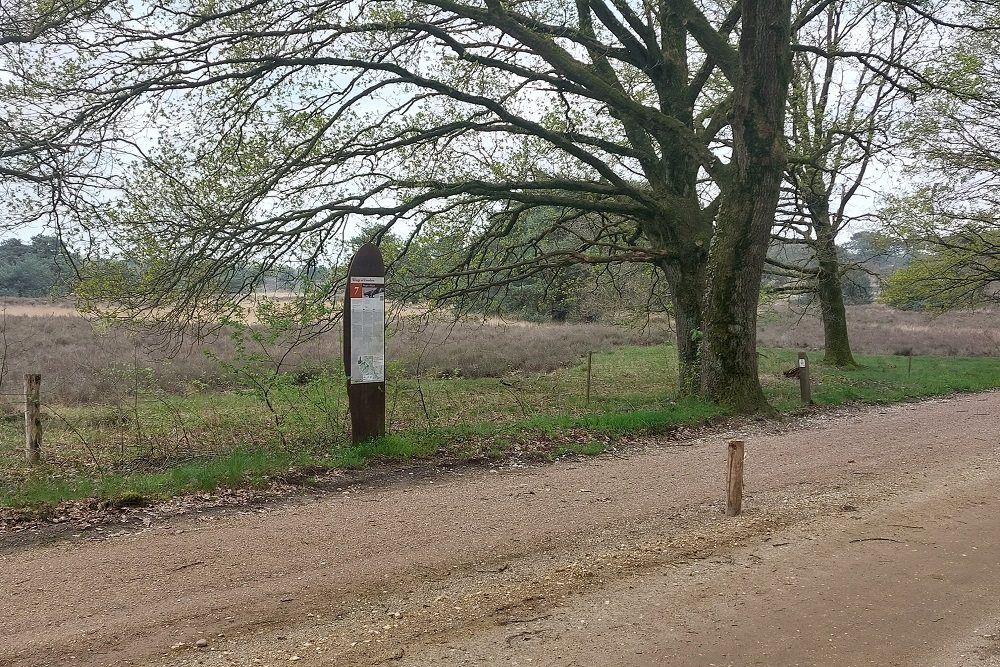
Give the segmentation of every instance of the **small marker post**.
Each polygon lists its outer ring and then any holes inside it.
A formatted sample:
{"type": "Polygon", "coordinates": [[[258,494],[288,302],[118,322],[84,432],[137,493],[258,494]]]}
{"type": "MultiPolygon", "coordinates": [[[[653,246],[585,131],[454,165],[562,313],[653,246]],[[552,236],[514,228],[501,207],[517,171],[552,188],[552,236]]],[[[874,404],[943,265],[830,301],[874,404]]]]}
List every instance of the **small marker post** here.
{"type": "Polygon", "coordinates": [[[812,404],[811,393],[808,358],[806,352],[798,352],[798,365],[801,400],[804,405],[808,405],[812,404]]]}

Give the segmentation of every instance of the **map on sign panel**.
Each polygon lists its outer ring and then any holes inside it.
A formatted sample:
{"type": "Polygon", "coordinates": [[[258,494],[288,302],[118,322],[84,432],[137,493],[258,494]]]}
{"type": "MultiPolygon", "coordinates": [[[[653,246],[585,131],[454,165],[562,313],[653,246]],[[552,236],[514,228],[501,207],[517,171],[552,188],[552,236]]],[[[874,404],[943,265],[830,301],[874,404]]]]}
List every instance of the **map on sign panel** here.
{"type": "Polygon", "coordinates": [[[350,378],[352,383],[368,383],[385,382],[385,286],[383,277],[367,277],[351,276],[349,289],[351,326],[350,336],[351,354],[350,378]]]}

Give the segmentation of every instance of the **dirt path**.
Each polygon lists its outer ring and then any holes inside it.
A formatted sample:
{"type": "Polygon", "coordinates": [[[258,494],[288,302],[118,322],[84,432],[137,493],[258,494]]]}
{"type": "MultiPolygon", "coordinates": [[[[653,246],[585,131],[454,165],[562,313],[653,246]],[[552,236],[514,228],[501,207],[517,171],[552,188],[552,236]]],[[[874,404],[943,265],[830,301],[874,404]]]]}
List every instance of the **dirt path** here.
{"type": "Polygon", "coordinates": [[[1000,665],[1000,503],[994,490],[1000,481],[1000,392],[813,419],[809,426],[771,435],[748,428],[746,513],[735,520],[720,516],[726,435],[646,451],[525,469],[465,470],[383,488],[357,488],[275,508],[178,518],[112,539],[78,536],[57,544],[6,549],[0,557],[0,665],[572,665],[1000,665]]]}

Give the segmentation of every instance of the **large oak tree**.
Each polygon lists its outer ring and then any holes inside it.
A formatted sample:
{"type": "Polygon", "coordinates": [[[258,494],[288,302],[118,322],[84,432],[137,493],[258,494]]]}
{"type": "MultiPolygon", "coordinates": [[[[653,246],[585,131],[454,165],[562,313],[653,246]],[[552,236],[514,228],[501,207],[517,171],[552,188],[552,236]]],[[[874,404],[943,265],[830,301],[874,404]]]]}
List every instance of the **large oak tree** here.
{"type": "MultiPolygon", "coordinates": [[[[809,22],[830,0],[806,2],[793,13],[789,0],[756,0],[719,6],[677,0],[631,3],[624,0],[391,2],[234,0],[114,3],[80,23],[75,38],[35,42],[35,62],[62,62],[71,73],[48,88],[82,130],[100,135],[103,155],[116,160],[99,193],[80,187],[63,199],[79,222],[118,244],[146,252],[143,275],[130,277],[148,299],[132,298],[130,307],[163,310],[165,293],[177,295],[191,314],[190,299],[252,255],[256,262],[303,250],[317,252],[362,217],[407,230],[412,238],[443,220],[459,222],[480,245],[502,234],[534,207],[558,208],[569,220],[584,214],[608,221],[604,231],[580,242],[580,261],[649,261],[662,268],[670,284],[676,316],[682,391],[700,391],[739,410],[754,411],[766,406],[757,376],[755,329],[760,275],[785,162],[782,138],[793,26],[809,22]]],[[[458,262],[446,274],[453,279],[506,268],[458,262]]]]}
{"type": "MultiPolygon", "coordinates": [[[[103,305],[113,295],[127,315],[169,314],[179,319],[196,317],[207,296],[229,288],[248,263],[265,269],[293,254],[309,264],[363,220],[407,236],[404,253],[430,230],[454,235],[459,253],[432,278],[452,282],[457,292],[511,280],[539,262],[490,251],[536,209],[554,212],[552,232],[577,234],[576,246],[543,260],[599,263],[643,261],[659,266],[669,283],[676,319],[681,391],[700,392],[742,411],[766,407],[757,376],[755,329],[760,278],[786,159],[784,133],[793,36],[836,3],[832,0],[755,0],[699,4],[691,0],[462,1],[248,0],[153,0],[143,3],[74,0],[52,25],[36,21],[3,62],[16,64],[17,114],[35,109],[24,154],[5,153],[26,163],[47,151],[56,156],[42,181],[51,186],[51,211],[135,259],[115,276],[99,275],[87,283],[103,305]]],[[[891,11],[930,21],[939,7],[896,0],[891,11]]],[[[839,47],[822,56],[851,56],[883,75],[891,64],[876,54],[841,53],[839,47]]]]}

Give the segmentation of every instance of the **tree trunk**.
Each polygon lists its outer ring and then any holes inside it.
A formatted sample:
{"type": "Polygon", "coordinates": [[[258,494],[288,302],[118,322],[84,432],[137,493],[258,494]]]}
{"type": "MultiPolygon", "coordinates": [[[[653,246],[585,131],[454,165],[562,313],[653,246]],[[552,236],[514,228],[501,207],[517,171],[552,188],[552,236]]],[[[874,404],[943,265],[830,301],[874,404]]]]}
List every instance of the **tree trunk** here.
{"type": "Polygon", "coordinates": [[[706,396],[741,413],[752,413],[767,410],[767,402],[759,382],[756,343],[756,326],[761,274],[774,208],[768,209],[767,204],[772,194],[777,198],[777,186],[770,186],[771,179],[761,177],[758,187],[749,187],[728,196],[729,202],[720,215],[719,226],[712,249],[708,272],[709,285],[704,314],[704,338],[702,350],[702,390],[706,396]]]}
{"type": "Polygon", "coordinates": [[[720,185],[722,201],[709,259],[702,353],[702,390],[709,397],[742,414],[769,410],[759,381],[756,345],[756,325],[761,276],[786,161],[783,146],[783,123],[791,66],[790,37],[790,3],[786,0],[762,0],[744,3],[740,41],[741,76],[734,82],[733,151],[729,177],[720,185]]]}
{"type": "Polygon", "coordinates": [[[816,235],[815,253],[819,268],[817,279],[817,291],[820,302],[824,331],[824,363],[840,367],[853,367],[857,365],[853,357],[849,340],[846,311],[843,296],[840,269],[834,234],[830,224],[828,211],[821,210],[814,213],[814,227],[816,235]]]}
{"type": "Polygon", "coordinates": [[[702,372],[701,365],[702,313],[705,285],[706,258],[704,252],[699,250],[677,261],[663,262],[660,266],[666,277],[670,289],[676,325],[676,333],[678,364],[678,394],[683,397],[699,393],[702,372]]]}
{"type": "Polygon", "coordinates": [[[658,222],[644,228],[644,232],[653,247],[669,254],[656,263],[663,272],[669,287],[676,325],[676,342],[678,362],[678,394],[683,397],[700,393],[701,383],[701,345],[703,337],[703,312],[708,256],[713,230],[713,221],[702,209],[697,198],[696,183],[697,169],[692,169],[683,175],[679,169],[675,172],[678,182],[672,184],[675,193],[670,199],[670,205],[658,222]],[[681,178],[690,178],[689,187],[685,188],[681,178]]]}

